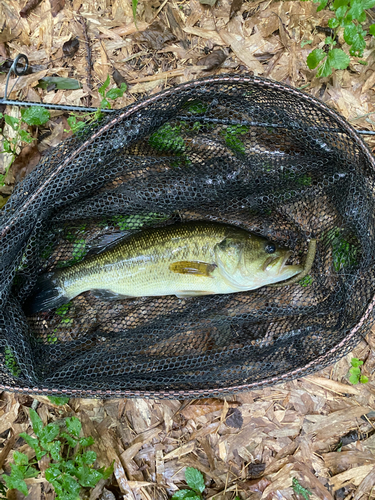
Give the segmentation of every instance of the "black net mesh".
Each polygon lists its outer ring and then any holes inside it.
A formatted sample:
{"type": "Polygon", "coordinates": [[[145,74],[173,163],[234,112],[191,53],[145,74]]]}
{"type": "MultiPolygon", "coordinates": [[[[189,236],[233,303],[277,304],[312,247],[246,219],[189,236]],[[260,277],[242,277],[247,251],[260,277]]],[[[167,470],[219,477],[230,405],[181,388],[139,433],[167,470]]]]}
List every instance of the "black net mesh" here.
{"type": "Polygon", "coordinates": [[[1,387],[11,390],[93,396],[154,395],[160,397],[201,396],[259,387],[313,372],[347,354],[371,325],[375,283],[374,274],[375,190],[374,159],[346,121],[319,101],[287,86],[256,78],[231,76],[199,80],[171,89],[115,113],[57,146],[16,189],[1,213],[0,322],[1,387]],[[151,226],[162,226],[196,220],[226,222],[267,237],[294,250],[291,263],[301,263],[311,238],[317,239],[317,251],[312,270],[300,283],[280,288],[265,287],[249,292],[182,299],[173,296],[137,298],[107,302],[86,291],[61,308],[27,317],[23,309],[40,273],[68,266],[83,259],[102,237],[112,233],[129,234],[151,226]]]}

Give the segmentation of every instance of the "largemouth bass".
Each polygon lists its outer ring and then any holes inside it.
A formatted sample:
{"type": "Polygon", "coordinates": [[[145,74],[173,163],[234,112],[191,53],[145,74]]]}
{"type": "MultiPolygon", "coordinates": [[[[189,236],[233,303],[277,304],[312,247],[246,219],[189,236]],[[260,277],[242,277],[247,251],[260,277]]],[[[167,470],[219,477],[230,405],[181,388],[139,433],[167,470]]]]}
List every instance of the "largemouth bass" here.
{"type": "Polygon", "coordinates": [[[57,308],[84,292],[91,290],[105,298],[115,298],[174,295],[181,298],[192,296],[241,292],[251,290],[288,279],[304,270],[300,265],[285,265],[292,252],[264,238],[237,227],[225,224],[205,222],[189,222],[165,227],[147,229],[122,239],[120,242],[96,255],[90,256],[74,266],[41,275],[37,284],[34,298],[28,306],[29,312],[33,313],[57,308]]]}

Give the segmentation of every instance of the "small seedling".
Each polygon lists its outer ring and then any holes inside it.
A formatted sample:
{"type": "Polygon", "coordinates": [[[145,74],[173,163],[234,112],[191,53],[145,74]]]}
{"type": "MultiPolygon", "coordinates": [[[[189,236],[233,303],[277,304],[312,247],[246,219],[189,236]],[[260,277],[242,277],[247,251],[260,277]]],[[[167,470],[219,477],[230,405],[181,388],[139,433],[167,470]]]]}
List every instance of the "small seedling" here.
{"type": "Polygon", "coordinates": [[[202,494],[205,488],[204,479],[202,473],[198,470],[192,467],[187,467],[185,470],[185,478],[188,485],[191,489],[185,489],[177,491],[173,496],[171,500],[199,500],[203,499],[202,494]]]}
{"type": "MultiPolygon", "coordinates": [[[[103,114],[102,109],[111,109],[111,105],[108,99],[115,100],[123,95],[127,89],[125,82],[121,84],[120,88],[111,89],[107,91],[107,89],[110,83],[110,76],[108,75],[105,81],[98,91],[102,98],[99,107],[96,111],[79,115],[73,113],[67,120],[68,123],[72,132],[76,133],[85,127],[102,118],[103,114]],[[82,118],[85,120],[77,120],[77,118],[82,118]]],[[[69,130],[65,130],[65,132],[69,132],[69,130]]]]}
{"type": "Polygon", "coordinates": [[[297,478],[293,478],[292,481],[292,488],[295,493],[301,495],[306,500],[310,500],[310,495],[312,495],[312,492],[302,486],[299,482],[297,478]]]}
{"type": "MultiPolygon", "coordinates": [[[[325,44],[329,49],[326,51],[320,48],[315,49],[307,56],[307,64],[310,69],[318,68],[316,75],[318,77],[326,77],[332,74],[332,69],[345,69],[349,66],[350,58],[341,48],[334,48],[337,44],[337,36],[341,30],[345,41],[350,47],[349,52],[351,56],[358,57],[362,57],[366,44],[365,37],[368,33],[375,36],[375,24],[370,24],[368,32],[363,28],[367,18],[366,10],[372,9],[375,5],[375,0],[334,0],[332,4],[326,0],[312,0],[319,4],[317,9],[318,13],[329,5],[329,9],[334,12],[334,17],[328,20],[328,25],[332,30],[332,36],[326,37],[325,44]]],[[[367,62],[358,60],[362,64],[367,62]]]]}
{"type": "Polygon", "coordinates": [[[5,349],[4,355],[5,361],[5,365],[9,371],[13,376],[17,377],[21,374],[21,370],[13,353],[12,349],[8,346],[6,346],[5,349]]]}
{"type": "Polygon", "coordinates": [[[355,385],[359,383],[367,383],[369,378],[361,374],[361,370],[360,366],[364,365],[362,361],[357,358],[352,358],[351,361],[351,367],[349,371],[350,375],[349,380],[351,384],[355,385]]]}
{"type": "Polygon", "coordinates": [[[57,405],[62,406],[68,403],[69,401],[69,397],[62,397],[48,396],[48,398],[52,403],[57,405]]]}
{"type": "Polygon", "coordinates": [[[299,285],[305,287],[306,287],[312,284],[313,283],[313,279],[311,275],[307,275],[299,281],[299,285]]]}
{"type": "Polygon", "coordinates": [[[24,433],[19,434],[35,452],[36,460],[29,462],[28,456],[17,451],[13,453],[14,464],[11,464],[11,475],[2,474],[1,478],[5,483],[8,489],[17,489],[27,497],[28,491],[25,479],[39,476],[40,472],[35,466],[43,456],[47,456],[49,460],[49,465],[44,474],[46,480],[52,484],[56,494],[56,500],[78,500],[82,488],[93,488],[100,480],[109,478],[113,471],[113,465],[108,468],[94,469],[93,465],[96,460],[96,453],[85,449],[95,443],[92,437],[80,437],[81,431],[81,422],[74,416],[65,419],[65,428],[61,429],[58,424],[52,423],[45,426],[35,410],[30,409],[30,417],[36,438],[24,433]]]}
{"type": "Polygon", "coordinates": [[[233,151],[238,153],[245,154],[246,150],[244,143],[240,140],[239,136],[246,134],[250,129],[248,127],[241,125],[236,125],[232,126],[228,126],[225,130],[222,131],[226,145],[233,151]]]}
{"type": "Polygon", "coordinates": [[[22,122],[30,126],[40,126],[45,124],[50,118],[49,112],[44,108],[40,106],[34,106],[29,108],[21,110],[21,118],[14,117],[0,113],[0,119],[4,118],[5,123],[15,132],[15,136],[11,138],[10,136],[5,136],[4,131],[0,128],[0,133],[3,137],[3,142],[2,146],[3,148],[0,153],[6,153],[12,155],[10,162],[5,173],[0,175],[0,185],[3,186],[7,172],[14,161],[18,154],[18,146],[19,142],[29,144],[33,142],[34,140],[29,132],[21,128],[22,122]]]}

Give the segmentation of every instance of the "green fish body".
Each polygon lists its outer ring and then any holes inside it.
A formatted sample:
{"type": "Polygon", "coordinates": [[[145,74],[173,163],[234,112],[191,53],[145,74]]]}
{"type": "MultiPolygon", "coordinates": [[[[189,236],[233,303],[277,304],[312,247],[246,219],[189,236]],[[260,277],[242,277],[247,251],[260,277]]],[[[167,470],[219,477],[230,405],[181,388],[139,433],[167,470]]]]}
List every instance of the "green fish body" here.
{"type": "Polygon", "coordinates": [[[302,266],[286,265],[287,260],[292,253],[286,249],[280,248],[268,240],[237,227],[224,224],[204,222],[189,222],[181,224],[148,229],[127,237],[119,243],[96,255],[90,256],[74,266],[46,274],[41,276],[31,308],[32,313],[58,307],[84,292],[91,290],[96,290],[109,297],[119,298],[130,297],[175,295],[182,297],[215,294],[225,294],[251,290],[287,279],[302,271],[302,266]]]}

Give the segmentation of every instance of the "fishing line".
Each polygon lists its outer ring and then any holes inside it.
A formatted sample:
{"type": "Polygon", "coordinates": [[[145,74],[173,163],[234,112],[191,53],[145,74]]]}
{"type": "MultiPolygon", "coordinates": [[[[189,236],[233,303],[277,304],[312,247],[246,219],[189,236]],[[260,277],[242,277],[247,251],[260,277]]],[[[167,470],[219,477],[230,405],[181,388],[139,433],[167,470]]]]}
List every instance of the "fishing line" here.
{"type": "MultiPolygon", "coordinates": [[[[29,67],[29,62],[26,54],[18,54],[14,60],[9,70],[6,81],[5,87],[4,98],[0,100],[0,104],[28,107],[38,106],[43,108],[67,111],[78,111],[95,112],[99,108],[91,107],[76,106],[68,105],[62,105],[46,103],[40,103],[29,101],[8,100],[8,84],[12,70],[17,78],[9,94],[9,96],[21,76],[25,75],[29,67]],[[25,64],[19,68],[18,64],[23,62],[25,64]]],[[[266,128],[270,127],[275,128],[285,128],[285,125],[238,120],[228,119],[221,119],[193,116],[195,117],[177,116],[176,119],[182,121],[200,121],[228,125],[239,125],[266,128]]],[[[309,127],[314,131],[339,133],[341,130],[325,127],[309,127]]],[[[366,135],[375,135],[375,131],[363,130],[354,129],[357,134],[366,135]]],[[[297,124],[289,124],[287,128],[300,129],[303,128],[297,124]]],[[[105,113],[113,113],[119,110],[115,109],[100,109],[105,113]]]]}

